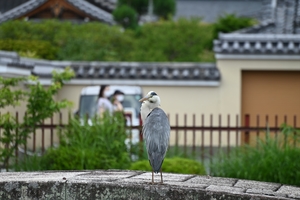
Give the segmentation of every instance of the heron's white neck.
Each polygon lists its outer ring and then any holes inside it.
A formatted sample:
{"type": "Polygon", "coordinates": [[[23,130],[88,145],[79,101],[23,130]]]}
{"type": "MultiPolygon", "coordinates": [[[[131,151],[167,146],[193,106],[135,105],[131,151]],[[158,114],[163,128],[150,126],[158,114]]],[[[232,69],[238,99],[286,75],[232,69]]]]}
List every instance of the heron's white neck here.
{"type": "Polygon", "coordinates": [[[160,106],[160,101],[157,101],[152,103],[148,101],[144,101],[142,104],[141,109],[141,116],[143,124],[144,124],[145,121],[149,113],[155,108],[160,106]]]}

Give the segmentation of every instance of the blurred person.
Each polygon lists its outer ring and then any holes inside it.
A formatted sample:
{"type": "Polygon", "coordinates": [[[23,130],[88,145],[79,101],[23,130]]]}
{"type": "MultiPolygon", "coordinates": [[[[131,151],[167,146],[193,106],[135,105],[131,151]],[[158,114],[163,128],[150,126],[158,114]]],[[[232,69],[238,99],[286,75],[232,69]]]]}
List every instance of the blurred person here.
{"type": "Polygon", "coordinates": [[[123,92],[119,90],[115,90],[114,94],[113,94],[111,99],[114,109],[114,111],[119,111],[123,112],[123,107],[122,103],[124,99],[124,94],[123,92]]]}
{"type": "Polygon", "coordinates": [[[115,91],[111,98],[112,103],[114,107],[114,114],[115,114],[124,118],[124,124],[126,127],[126,123],[127,121],[126,116],[124,111],[122,103],[124,99],[124,94],[123,92],[119,90],[115,90],[115,91]]]}
{"type": "Polygon", "coordinates": [[[98,96],[98,102],[97,107],[98,113],[102,116],[104,112],[108,112],[108,113],[112,114],[114,110],[114,106],[113,105],[108,98],[109,96],[109,85],[101,85],[100,88],[98,96]]]}

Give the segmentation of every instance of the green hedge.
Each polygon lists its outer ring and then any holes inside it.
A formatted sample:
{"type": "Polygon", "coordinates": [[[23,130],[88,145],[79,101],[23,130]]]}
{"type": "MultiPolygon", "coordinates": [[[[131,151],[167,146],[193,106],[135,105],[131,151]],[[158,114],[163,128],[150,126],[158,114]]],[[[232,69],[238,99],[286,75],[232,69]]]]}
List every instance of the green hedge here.
{"type": "Polygon", "coordinates": [[[51,43],[47,41],[35,40],[17,40],[9,39],[3,40],[4,39],[0,40],[0,49],[3,50],[10,51],[14,51],[18,52],[21,56],[37,58],[49,59],[50,60],[55,59],[57,56],[58,49],[51,44],[51,43]]]}
{"type": "Polygon", "coordinates": [[[126,133],[123,115],[121,116],[106,116],[100,119],[98,118],[93,118],[91,126],[86,120],[82,121],[77,119],[71,119],[67,127],[63,129],[63,131],[59,133],[60,139],[59,147],[47,149],[46,153],[41,157],[36,156],[27,158],[17,164],[14,168],[18,171],[52,170],[73,170],[96,169],[127,169],[130,165],[130,156],[126,144],[125,145],[126,133]]]}
{"type": "MultiPolygon", "coordinates": [[[[189,159],[185,158],[173,157],[175,158],[165,158],[165,159],[162,166],[162,171],[165,172],[175,173],[188,174],[192,174],[205,175],[206,173],[204,166],[200,163],[194,160],[189,159]]],[[[139,170],[152,171],[152,169],[150,165],[148,160],[141,160],[143,161],[138,161],[132,164],[130,168],[132,170],[139,170]]]]}
{"type": "MultiPolygon", "coordinates": [[[[23,21],[18,20],[6,22],[0,25],[0,38],[1,44],[0,49],[19,52],[22,56],[44,58],[42,59],[67,60],[102,61],[124,61],[187,62],[215,62],[214,54],[212,50],[212,42],[215,36],[219,31],[226,32],[249,26],[253,24],[250,19],[238,18],[233,15],[228,16],[220,19],[215,25],[202,23],[200,19],[180,19],[176,21],[159,21],[152,23],[148,23],[138,27],[133,30],[124,30],[119,26],[111,26],[97,22],[93,22],[78,24],[73,24],[69,22],[62,22],[55,20],[46,20],[41,22],[23,21]]],[[[126,10],[134,24],[134,13],[125,8],[120,14],[120,21],[126,10]]],[[[136,26],[131,24],[127,24],[130,26],[136,26]]]]}
{"type": "Polygon", "coordinates": [[[155,23],[146,24],[134,30],[123,30],[118,26],[109,26],[105,24],[96,22],[92,22],[80,24],[73,24],[66,22],[61,22],[54,20],[47,20],[40,23],[25,21],[10,21],[0,25],[0,40],[7,40],[22,41],[26,43],[7,48],[0,47],[0,49],[21,52],[26,52],[22,48],[29,49],[28,41],[35,43],[42,43],[41,46],[49,45],[45,48],[41,48],[44,52],[38,55],[35,47],[31,52],[36,52],[36,57],[40,57],[45,59],[64,60],[107,61],[191,61],[199,62],[202,61],[206,62],[214,61],[214,57],[209,49],[207,44],[212,41],[212,25],[201,24],[201,21],[193,19],[189,20],[182,19],[177,21],[159,21],[155,23]]]}
{"type": "Polygon", "coordinates": [[[275,182],[283,184],[287,184],[300,186],[300,164],[299,160],[300,154],[300,150],[299,146],[294,146],[293,144],[295,140],[300,145],[300,130],[295,130],[288,126],[284,126],[277,139],[271,137],[267,131],[266,138],[258,141],[258,147],[246,146],[240,147],[231,152],[229,156],[221,154],[218,159],[215,160],[211,166],[211,174],[215,176],[228,177],[246,179],[270,182],[275,182]]]}

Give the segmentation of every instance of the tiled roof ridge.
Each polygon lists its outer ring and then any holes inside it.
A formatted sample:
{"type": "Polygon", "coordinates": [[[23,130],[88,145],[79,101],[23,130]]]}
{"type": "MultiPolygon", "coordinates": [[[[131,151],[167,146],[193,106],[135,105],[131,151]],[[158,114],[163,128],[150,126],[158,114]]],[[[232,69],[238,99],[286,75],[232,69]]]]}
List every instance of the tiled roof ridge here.
{"type": "Polygon", "coordinates": [[[266,55],[293,55],[297,56],[300,55],[300,34],[294,34],[272,33],[262,33],[258,31],[268,26],[275,26],[274,21],[270,20],[262,23],[249,28],[244,29],[230,33],[219,33],[218,39],[213,41],[214,47],[214,52],[220,54],[229,54],[266,55]]]}
{"type": "Polygon", "coordinates": [[[125,80],[149,80],[172,81],[187,81],[186,85],[189,81],[204,82],[211,81],[216,82],[220,81],[220,73],[215,63],[202,63],[186,62],[180,63],[176,62],[112,62],[92,61],[88,62],[82,61],[54,61],[17,57],[16,54],[9,56],[10,54],[7,52],[0,51],[0,62],[7,66],[11,66],[13,67],[18,66],[31,67],[33,68],[32,73],[38,76],[47,78],[52,76],[51,72],[54,68],[58,70],[70,66],[75,73],[77,79],[89,79],[91,80],[96,79],[125,80]]]}
{"type": "MultiPolygon", "coordinates": [[[[80,0],[65,0],[80,10],[96,18],[101,21],[103,21],[110,24],[114,24],[116,22],[114,22],[112,14],[109,13],[96,6],[92,5],[92,4],[86,1],[80,0]]],[[[48,0],[31,0],[29,1],[24,3],[0,15],[0,23],[4,22],[8,20],[17,18],[23,15],[24,14],[29,12],[33,10],[48,0]]]]}
{"type": "Polygon", "coordinates": [[[1,16],[0,14],[0,23],[4,22],[5,21],[19,17],[25,13],[27,13],[31,11],[46,1],[47,0],[30,0],[4,13],[3,12],[1,16]]]}
{"type": "Polygon", "coordinates": [[[96,6],[86,1],[80,0],[65,0],[67,1],[73,5],[87,14],[88,14],[100,20],[102,20],[110,24],[114,24],[116,22],[114,22],[112,14],[103,10],[96,6]]]}

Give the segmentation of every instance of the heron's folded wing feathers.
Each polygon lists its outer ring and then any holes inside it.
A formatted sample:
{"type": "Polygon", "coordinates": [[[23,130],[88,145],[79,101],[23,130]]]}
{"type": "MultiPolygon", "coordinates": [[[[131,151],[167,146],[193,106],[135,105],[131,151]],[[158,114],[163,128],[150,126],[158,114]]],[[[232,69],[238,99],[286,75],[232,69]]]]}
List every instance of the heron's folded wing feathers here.
{"type": "Polygon", "coordinates": [[[167,117],[165,113],[162,109],[158,108],[156,108],[152,110],[152,111],[147,117],[145,121],[145,123],[143,127],[143,136],[146,143],[146,146],[150,163],[155,171],[159,170],[161,166],[167,150],[169,141],[170,133],[170,125],[167,117]]]}

